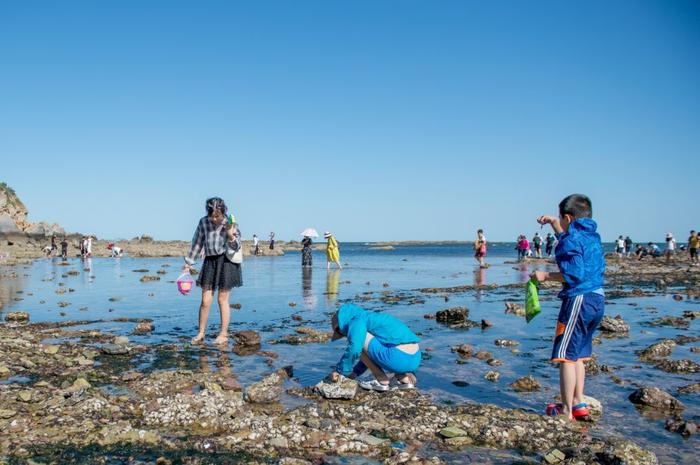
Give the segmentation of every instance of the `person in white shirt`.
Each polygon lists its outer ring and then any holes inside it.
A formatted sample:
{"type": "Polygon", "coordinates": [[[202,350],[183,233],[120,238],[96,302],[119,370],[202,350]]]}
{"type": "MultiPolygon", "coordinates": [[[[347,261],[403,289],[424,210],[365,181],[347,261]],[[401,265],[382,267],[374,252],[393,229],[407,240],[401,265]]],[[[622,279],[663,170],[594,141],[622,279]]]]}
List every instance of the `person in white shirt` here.
{"type": "Polygon", "coordinates": [[[665,251],[666,259],[667,263],[670,262],[671,258],[675,253],[676,249],[676,241],[672,233],[669,232],[666,237],[666,247],[665,251]]]}
{"type": "Polygon", "coordinates": [[[622,235],[620,235],[618,239],[616,241],[616,255],[621,259],[625,251],[625,243],[624,239],[622,235]]]}
{"type": "Polygon", "coordinates": [[[259,240],[256,234],[253,235],[254,254],[255,256],[259,255],[259,240]]]}

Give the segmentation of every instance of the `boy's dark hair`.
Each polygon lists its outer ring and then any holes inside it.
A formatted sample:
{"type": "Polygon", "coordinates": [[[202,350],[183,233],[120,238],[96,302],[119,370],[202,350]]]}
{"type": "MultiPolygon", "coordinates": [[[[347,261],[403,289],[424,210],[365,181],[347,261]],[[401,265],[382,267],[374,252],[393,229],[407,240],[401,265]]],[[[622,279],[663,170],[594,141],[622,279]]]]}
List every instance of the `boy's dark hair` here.
{"type": "Polygon", "coordinates": [[[563,199],[559,204],[559,213],[561,217],[567,214],[571,215],[574,219],[583,218],[592,218],[592,203],[588,196],[581,194],[571,194],[563,199]]]}
{"type": "Polygon", "coordinates": [[[206,210],[208,216],[211,216],[214,212],[216,210],[220,211],[222,215],[226,215],[227,211],[227,207],[223,199],[217,197],[213,197],[206,200],[205,206],[206,210]]]}

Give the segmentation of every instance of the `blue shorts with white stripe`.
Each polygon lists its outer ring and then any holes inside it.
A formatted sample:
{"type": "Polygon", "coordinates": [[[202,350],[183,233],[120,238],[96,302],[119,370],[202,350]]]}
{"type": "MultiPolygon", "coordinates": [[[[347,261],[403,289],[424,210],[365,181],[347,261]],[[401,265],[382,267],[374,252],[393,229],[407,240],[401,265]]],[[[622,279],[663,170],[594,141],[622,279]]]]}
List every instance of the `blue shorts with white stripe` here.
{"type": "Polygon", "coordinates": [[[577,295],[564,299],[559,313],[556,330],[551,360],[555,362],[573,362],[590,359],[592,354],[592,343],[593,335],[604,315],[605,297],[601,292],[591,292],[585,294],[577,295]]]}

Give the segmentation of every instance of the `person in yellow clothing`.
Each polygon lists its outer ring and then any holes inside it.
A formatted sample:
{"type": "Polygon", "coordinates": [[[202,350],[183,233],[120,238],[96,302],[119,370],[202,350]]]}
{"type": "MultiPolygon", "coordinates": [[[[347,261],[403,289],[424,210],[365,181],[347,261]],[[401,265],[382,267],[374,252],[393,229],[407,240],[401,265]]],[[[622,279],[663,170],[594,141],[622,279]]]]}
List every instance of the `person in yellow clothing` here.
{"type": "Polygon", "coordinates": [[[327,247],[326,251],[327,257],[327,269],[330,269],[332,263],[336,263],[338,269],[342,269],[340,262],[340,254],[338,242],[330,232],[326,231],[323,238],[327,239],[327,247]]]}

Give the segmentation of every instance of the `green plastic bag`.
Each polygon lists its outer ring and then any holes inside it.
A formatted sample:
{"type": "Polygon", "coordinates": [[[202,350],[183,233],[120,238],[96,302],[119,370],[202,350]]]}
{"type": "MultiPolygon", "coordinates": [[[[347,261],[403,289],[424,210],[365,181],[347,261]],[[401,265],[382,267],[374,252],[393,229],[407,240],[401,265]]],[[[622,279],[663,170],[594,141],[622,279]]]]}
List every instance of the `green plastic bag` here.
{"type": "Polygon", "coordinates": [[[526,320],[528,323],[536,316],[540,313],[541,309],[539,302],[538,293],[538,284],[536,280],[530,279],[526,286],[526,293],[525,312],[526,320]]]}

